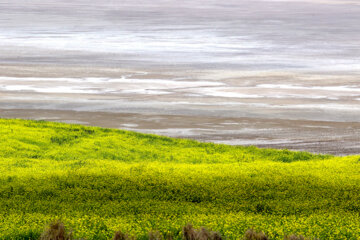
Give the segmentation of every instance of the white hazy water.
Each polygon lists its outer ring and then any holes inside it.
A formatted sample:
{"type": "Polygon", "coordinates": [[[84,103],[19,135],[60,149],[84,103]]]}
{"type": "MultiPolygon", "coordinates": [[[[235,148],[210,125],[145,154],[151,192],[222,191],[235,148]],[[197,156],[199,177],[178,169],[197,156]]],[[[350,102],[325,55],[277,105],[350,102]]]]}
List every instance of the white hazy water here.
{"type": "MultiPolygon", "coordinates": [[[[0,0],[0,109],[32,109],[164,115],[173,115],[194,117],[276,119],[339,122],[360,122],[360,1],[348,0],[199,0],[194,1],[160,0],[119,1],[109,0],[32,0],[0,0]]],[[[233,123],[233,129],[226,131],[209,124],[200,129],[195,126],[173,126],[162,130],[146,129],[141,124],[123,123],[120,127],[174,136],[173,129],[187,129],[175,132],[180,136],[187,136],[188,132],[201,134],[239,132],[233,123]]],[[[288,138],[270,139],[223,139],[217,135],[216,142],[248,143],[287,142],[288,138]]],[[[346,134],[356,139],[357,130],[346,134]]],[[[261,134],[269,132],[258,129],[261,134]]],[[[72,122],[81,120],[67,119],[72,122]]]]}
{"type": "Polygon", "coordinates": [[[92,1],[76,0],[72,1],[38,0],[29,2],[24,0],[1,0],[0,5],[0,30],[1,62],[17,62],[94,64],[120,66],[130,66],[134,64],[154,66],[182,65],[216,69],[220,68],[265,70],[286,69],[326,71],[354,71],[360,68],[359,58],[360,54],[359,45],[360,33],[359,18],[360,6],[354,1],[297,1],[289,0],[283,1],[231,0],[224,2],[216,0],[178,1],[173,0],[137,1],[110,1],[96,0],[92,1]]]}

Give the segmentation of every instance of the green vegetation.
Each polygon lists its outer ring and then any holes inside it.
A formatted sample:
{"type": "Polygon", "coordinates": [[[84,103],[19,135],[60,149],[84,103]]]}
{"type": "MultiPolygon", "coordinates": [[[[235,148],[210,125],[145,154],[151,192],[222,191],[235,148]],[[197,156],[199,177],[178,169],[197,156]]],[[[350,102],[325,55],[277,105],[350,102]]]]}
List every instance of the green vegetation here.
{"type": "Polygon", "coordinates": [[[250,228],[263,232],[271,239],[283,239],[285,235],[295,234],[323,239],[360,239],[360,156],[338,157],[298,152],[259,149],[254,147],[237,147],[170,138],[124,131],[47,122],[0,119],[0,239],[38,239],[48,223],[59,219],[71,230],[75,239],[111,239],[117,230],[142,239],[148,239],[148,232],[157,231],[164,235],[178,239],[182,237],[181,228],[191,222],[195,228],[205,227],[217,231],[227,239],[239,239],[250,228]]]}

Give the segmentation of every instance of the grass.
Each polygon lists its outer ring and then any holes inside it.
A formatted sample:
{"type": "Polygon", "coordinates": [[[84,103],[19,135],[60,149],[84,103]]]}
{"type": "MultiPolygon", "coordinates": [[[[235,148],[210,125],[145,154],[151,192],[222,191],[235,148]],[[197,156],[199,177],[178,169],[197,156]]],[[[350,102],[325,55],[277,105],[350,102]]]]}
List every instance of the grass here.
{"type": "Polygon", "coordinates": [[[71,232],[74,239],[112,239],[117,231],[142,239],[149,239],[149,231],[181,240],[183,234],[182,227],[191,222],[197,230],[202,226],[217,231],[226,239],[240,239],[249,228],[258,233],[264,232],[269,239],[282,239],[286,236],[304,236],[323,239],[360,239],[360,167],[359,156],[336,157],[327,155],[316,155],[309,153],[221,145],[142,134],[126,131],[39,121],[11,120],[0,119],[0,239],[39,239],[45,227],[51,222],[60,219],[71,232]]]}

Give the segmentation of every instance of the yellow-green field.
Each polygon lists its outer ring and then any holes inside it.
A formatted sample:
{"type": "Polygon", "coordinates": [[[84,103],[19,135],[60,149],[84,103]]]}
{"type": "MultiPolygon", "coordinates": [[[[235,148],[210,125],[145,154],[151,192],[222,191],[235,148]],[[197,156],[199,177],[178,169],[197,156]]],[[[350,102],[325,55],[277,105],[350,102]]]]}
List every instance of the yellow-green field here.
{"type": "Polygon", "coordinates": [[[237,147],[155,136],[124,131],[55,123],[18,120],[0,120],[0,239],[38,239],[45,226],[53,220],[59,219],[72,229],[75,238],[98,239],[111,239],[115,231],[120,230],[135,236],[139,239],[145,239],[149,230],[158,230],[165,235],[171,235],[176,239],[181,238],[181,227],[190,222],[196,227],[202,226],[218,231],[227,239],[240,239],[248,228],[264,231],[272,239],[283,239],[285,235],[293,233],[323,239],[360,239],[360,156],[337,157],[298,152],[259,149],[254,147],[237,147]]]}

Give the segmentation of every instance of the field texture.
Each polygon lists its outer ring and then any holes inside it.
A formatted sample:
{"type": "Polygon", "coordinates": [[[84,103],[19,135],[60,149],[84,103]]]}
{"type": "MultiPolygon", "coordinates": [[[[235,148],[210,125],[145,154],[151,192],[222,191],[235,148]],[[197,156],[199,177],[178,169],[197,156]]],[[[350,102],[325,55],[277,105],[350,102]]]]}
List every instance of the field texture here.
{"type": "Polygon", "coordinates": [[[171,235],[176,239],[181,238],[181,227],[190,222],[196,227],[202,226],[218,231],[227,239],[240,239],[248,228],[264,231],[272,239],[283,239],[286,234],[296,234],[323,239],[360,239],[360,167],[359,156],[337,157],[298,152],[259,149],[254,147],[237,147],[148,135],[125,131],[56,123],[0,119],[0,239],[38,239],[45,226],[52,221],[59,219],[72,230],[75,238],[98,239],[111,239],[115,231],[121,230],[142,239],[146,238],[149,231],[158,230],[165,235],[171,235]]]}

